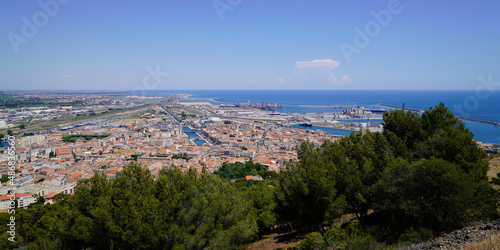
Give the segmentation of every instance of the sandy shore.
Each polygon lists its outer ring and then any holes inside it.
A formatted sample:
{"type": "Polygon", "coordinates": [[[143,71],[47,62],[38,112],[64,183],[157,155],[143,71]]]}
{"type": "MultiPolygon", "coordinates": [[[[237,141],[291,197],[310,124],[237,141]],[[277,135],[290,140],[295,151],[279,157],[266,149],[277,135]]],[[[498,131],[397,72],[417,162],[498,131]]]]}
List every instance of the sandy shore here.
{"type": "Polygon", "coordinates": [[[211,106],[212,104],[208,102],[178,102],[179,104],[184,105],[206,105],[211,106]]]}

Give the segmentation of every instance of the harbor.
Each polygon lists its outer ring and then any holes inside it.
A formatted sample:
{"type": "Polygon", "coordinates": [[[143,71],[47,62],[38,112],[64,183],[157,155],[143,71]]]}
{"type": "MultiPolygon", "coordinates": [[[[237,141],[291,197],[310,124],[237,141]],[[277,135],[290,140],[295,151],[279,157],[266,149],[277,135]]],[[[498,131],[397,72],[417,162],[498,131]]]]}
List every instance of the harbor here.
{"type": "MultiPolygon", "coordinates": [[[[258,97],[259,102],[239,101],[227,102],[228,98],[222,98],[216,95],[211,99],[219,101],[216,103],[212,102],[208,104],[206,100],[210,97],[204,96],[196,103],[189,99],[193,104],[185,105],[181,102],[174,102],[174,105],[162,105],[179,121],[182,114],[179,110],[183,110],[188,117],[195,116],[202,120],[224,121],[246,122],[258,124],[273,124],[279,127],[296,128],[312,130],[326,130],[330,133],[339,135],[364,130],[379,132],[383,131],[383,112],[394,109],[400,109],[404,107],[388,104],[381,100],[368,100],[361,101],[357,99],[352,102],[345,101],[339,96],[331,100],[331,104],[324,100],[309,104],[300,102],[299,93],[292,97],[298,101],[294,104],[290,97],[278,99],[274,103],[271,98],[258,97]]],[[[500,139],[497,135],[500,124],[492,118],[474,114],[473,118],[459,117],[474,134],[474,138],[478,141],[489,143],[498,143],[500,139]]],[[[423,106],[415,107],[405,107],[405,109],[420,113],[424,112],[423,106]]],[[[239,95],[243,95],[243,92],[234,91],[239,95]]],[[[416,101],[410,98],[412,104],[416,101]]],[[[252,96],[239,99],[244,100],[252,96]]],[[[179,101],[185,101],[182,97],[179,101]]],[[[369,98],[372,96],[363,96],[369,98]]],[[[385,99],[380,97],[376,99],[385,99]]],[[[479,109],[476,113],[481,112],[479,109]]]]}

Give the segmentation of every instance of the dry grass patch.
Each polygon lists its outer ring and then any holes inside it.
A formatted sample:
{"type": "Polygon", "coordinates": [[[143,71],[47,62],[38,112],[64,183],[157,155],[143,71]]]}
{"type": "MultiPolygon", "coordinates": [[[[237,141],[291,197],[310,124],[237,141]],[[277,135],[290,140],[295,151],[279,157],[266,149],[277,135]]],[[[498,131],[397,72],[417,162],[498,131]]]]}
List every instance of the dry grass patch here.
{"type": "Polygon", "coordinates": [[[246,250],[278,250],[293,249],[304,236],[305,235],[295,233],[276,233],[268,235],[263,236],[261,240],[257,242],[251,244],[246,250]]]}
{"type": "Polygon", "coordinates": [[[462,248],[460,249],[465,250],[500,250],[500,232],[498,232],[491,235],[487,238],[477,242],[473,242],[468,244],[462,248]]]}
{"type": "Polygon", "coordinates": [[[498,175],[496,174],[500,172],[500,157],[497,157],[490,159],[489,164],[490,162],[490,168],[487,174],[490,180],[491,180],[491,178],[495,177],[498,175]]]}

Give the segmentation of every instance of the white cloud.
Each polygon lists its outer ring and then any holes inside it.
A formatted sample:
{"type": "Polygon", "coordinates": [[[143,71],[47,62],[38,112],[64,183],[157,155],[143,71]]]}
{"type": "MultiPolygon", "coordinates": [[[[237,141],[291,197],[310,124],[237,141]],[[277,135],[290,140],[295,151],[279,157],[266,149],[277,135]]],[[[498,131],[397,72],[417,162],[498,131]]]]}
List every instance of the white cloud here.
{"type": "Polygon", "coordinates": [[[300,82],[304,82],[310,84],[326,84],[324,83],[333,84],[340,84],[337,78],[332,71],[340,65],[340,62],[329,59],[317,59],[319,60],[307,61],[300,61],[295,63],[294,73],[300,82]]]}
{"type": "Polygon", "coordinates": [[[286,80],[283,78],[279,78],[277,79],[278,83],[285,85],[286,84],[287,84],[286,80]]]}
{"type": "Polygon", "coordinates": [[[340,62],[332,60],[333,59],[317,59],[319,60],[309,61],[302,61],[296,62],[296,67],[299,68],[322,67],[327,67],[333,69],[340,65],[340,62]]]}
{"type": "Polygon", "coordinates": [[[351,82],[350,78],[346,75],[342,76],[342,82],[346,83],[350,83],[351,82]]]}

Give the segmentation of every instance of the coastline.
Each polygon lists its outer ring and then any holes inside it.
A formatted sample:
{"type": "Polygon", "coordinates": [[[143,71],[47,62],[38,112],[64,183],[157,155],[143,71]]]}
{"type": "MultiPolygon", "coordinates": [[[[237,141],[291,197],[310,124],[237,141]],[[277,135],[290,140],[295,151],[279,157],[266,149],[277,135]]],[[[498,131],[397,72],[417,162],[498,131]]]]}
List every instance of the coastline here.
{"type": "MultiPolygon", "coordinates": [[[[463,103],[464,99],[475,92],[467,90],[459,91],[454,90],[446,91],[421,90],[415,91],[399,91],[395,90],[379,91],[359,90],[343,91],[330,90],[320,91],[310,90],[306,91],[290,90],[225,90],[221,91],[215,90],[199,91],[187,92],[186,96],[194,96],[211,102],[215,106],[221,103],[230,103],[245,102],[252,99],[254,102],[279,103],[285,107],[276,109],[275,113],[293,115],[298,113],[302,116],[340,112],[340,109],[328,108],[324,106],[358,106],[370,109],[381,109],[392,110],[392,108],[378,106],[381,102],[398,107],[405,103],[407,107],[419,110],[423,110],[436,106],[441,100],[454,113],[459,112],[453,108],[457,104],[463,103]],[[232,102],[226,102],[222,100],[229,100],[232,102]]],[[[488,121],[499,122],[495,115],[500,107],[500,98],[495,98],[496,94],[482,101],[477,109],[469,114],[462,114],[461,117],[473,117],[464,120],[468,129],[474,133],[474,140],[486,143],[500,144],[500,127],[493,124],[479,123],[472,119],[488,121]]],[[[339,121],[346,123],[368,119],[364,118],[354,118],[339,121]]],[[[376,117],[370,117],[370,122],[381,123],[383,119],[376,117]]]]}

